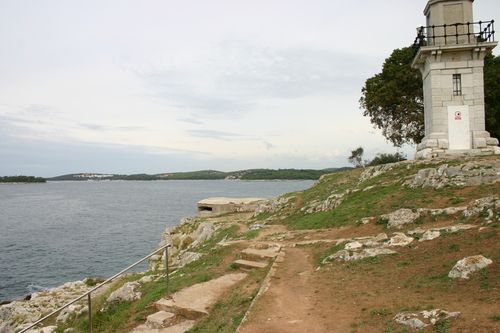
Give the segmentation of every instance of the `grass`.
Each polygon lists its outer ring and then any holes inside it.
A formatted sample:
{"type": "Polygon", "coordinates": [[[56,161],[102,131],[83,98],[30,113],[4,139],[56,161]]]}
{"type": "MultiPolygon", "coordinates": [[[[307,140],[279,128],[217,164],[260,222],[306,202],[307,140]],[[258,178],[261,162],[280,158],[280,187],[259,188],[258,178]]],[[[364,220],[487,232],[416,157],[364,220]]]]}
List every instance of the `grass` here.
{"type": "Polygon", "coordinates": [[[500,321],[500,314],[495,314],[497,315],[493,315],[489,317],[489,319],[496,322],[500,321]]]}
{"type": "Polygon", "coordinates": [[[241,322],[247,310],[258,291],[260,285],[260,281],[265,277],[267,270],[252,271],[246,279],[218,301],[208,316],[200,321],[191,329],[186,333],[209,333],[216,332],[227,333],[234,332],[241,322]]]}
{"type": "Polygon", "coordinates": [[[105,281],[104,279],[100,278],[88,278],[84,280],[84,282],[87,286],[92,287],[93,287],[105,281]]]}
{"type": "Polygon", "coordinates": [[[318,245],[316,246],[320,249],[316,251],[314,253],[314,261],[315,267],[319,267],[323,266],[323,261],[329,256],[343,249],[344,249],[345,243],[346,242],[342,242],[342,243],[335,245],[331,246],[327,249],[325,251],[324,246],[318,245]]]}
{"type": "MultiPolygon", "coordinates": [[[[118,332],[127,332],[129,329],[146,320],[147,315],[151,314],[152,310],[149,305],[165,296],[167,291],[166,279],[162,278],[157,281],[145,284],[140,289],[143,298],[133,302],[124,302],[116,304],[106,305],[105,301],[111,290],[104,295],[97,298],[93,299],[93,326],[94,332],[103,332],[107,333],[118,332]]],[[[238,226],[234,225],[221,230],[212,238],[200,246],[200,250],[205,255],[199,259],[188,264],[171,274],[170,279],[169,291],[173,293],[188,286],[207,281],[222,275],[226,272],[227,267],[224,263],[224,258],[234,256],[233,251],[230,247],[219,248],[215,246],[224,237],[237,234],[238,226]]],[[[76,319],[58,327],[57,333],[62,333],[65,329],[70,327],[75,328],[76,332],[87,333],[88,323],[87,315],[85,314],[76,319]]],[[[116,289],[127,281],[136,280],[140,277],[136,275],[125,279],[113,289],[116,289]]]]}
{"type": "Polygon", "coordinates": [[[258,237],[260,230],[251,230],[244,233],[243,237],[248,240],[254,239],[258,237]]]}
{"type": "Polygon", "coordinates": [[[377,308],[370,311],[370,315],[373,317],[385,317],[393,313],[388,309],[386,308],[377,308]]]}
{"type": "MultiPolygon", "coordinates": [[[[500,191],[500,184],[485,185],[467,188],[467,191],[459,187],[445,187],[440,189],[428,188],[411,188],[403,184],[419,169],[431,166],[425,164],[409,165],[410,169],[403,165],[394,165],[393,169],[359,184],[359,176],[363,170],[359,169],[338,173],[326,176],[315,186],[302,192],[296,192],[296,205],[279,214],[287,217],[282,220],[276,219],[277,223],[283,223],[296,230],[307,229],[317,229],[337,227],[354,224],[362,218],[370,216],[379,216],[393,211],[399,208],[406,208],[415,209],[424,207],[439,208],[466,203],[473,199],[486,196],[496,192],[500,191]],[[350,190],[341,204],[330,211],[308,214],[299,210],[313,202],[321,202],[334,193],[344,193],[350,190]]],[[[419,219],[417,223],[424,223],[428,219],[419,219]]],[[[432,218],[438,219],[447,218],[446,216],[432,218]]],[[[272,214],[266,214],[266,218],[272,217],[272,214]]],[[[449,165],[454,164],[448,161],[449,165]]]]}
{"type": "Polygon", "coordinates": [[[437,322],[436,323],[433,327],[433,331],[439,333],[444,333],[448,332],[451,326],[451,324],[449,320],[441,320],[437,322]]]}

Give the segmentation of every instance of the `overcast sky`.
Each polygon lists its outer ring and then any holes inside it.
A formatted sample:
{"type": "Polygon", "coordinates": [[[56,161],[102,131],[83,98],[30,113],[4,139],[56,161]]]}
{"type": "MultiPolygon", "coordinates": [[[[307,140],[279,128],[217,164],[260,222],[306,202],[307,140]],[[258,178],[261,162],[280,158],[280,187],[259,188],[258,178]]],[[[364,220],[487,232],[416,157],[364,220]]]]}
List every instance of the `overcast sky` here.
{"type": "MultiPolygon", "coordinates": [[[[0,175],[26,174],[48,176],[74,172],[151,173],[204,169],[231,170],[253,168],[326,168],[346,165],[350,150],[362,145],[370,158],[376,153],[396,151],[362,115],[358,102],[364,81],[379,71],[384,60],[394,49],[412,44],[417,28],[426,21],[422,13],[426,0],[224,0],[94,1],[0,0],[0,175]]],[[[500,19],[500,0],[476,0],[475,19],[500,19]]],[[[413,157],[413,146],[403,150],[413,157]]]]}

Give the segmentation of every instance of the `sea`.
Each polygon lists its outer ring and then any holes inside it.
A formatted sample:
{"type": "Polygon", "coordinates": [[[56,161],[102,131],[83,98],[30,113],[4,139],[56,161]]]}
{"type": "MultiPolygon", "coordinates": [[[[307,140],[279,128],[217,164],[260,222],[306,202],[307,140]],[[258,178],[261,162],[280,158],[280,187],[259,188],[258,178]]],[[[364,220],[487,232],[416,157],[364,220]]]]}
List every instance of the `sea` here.
{"type": "MultiPolygon", "coordinates": [[[[196,202],[204,198],[221,196],[232,197],[259,197],[270,198],[286,193],[306,189],[312,185],[312,181],[245,181],[223,180],[171,180],[167,181],[56,181],[38,184],[0,184],[0,301],[18,299],[34,292],[57,286],[69,281],[81,280],[87,277],[108,277],[150,253],[157,247],[165,227],[177,225],[182,217],[196,215],[196,202]]],[[[144,270],[148,267],[144,265],[138,268],[144,270]]]]}

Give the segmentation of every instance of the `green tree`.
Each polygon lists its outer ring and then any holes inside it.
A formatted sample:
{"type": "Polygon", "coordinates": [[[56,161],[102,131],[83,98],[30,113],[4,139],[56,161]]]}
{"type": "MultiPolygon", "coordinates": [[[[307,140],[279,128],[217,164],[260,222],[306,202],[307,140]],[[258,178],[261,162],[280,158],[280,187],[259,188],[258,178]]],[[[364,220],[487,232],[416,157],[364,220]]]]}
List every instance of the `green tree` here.
{"type": "Polygon", "coordinates": [[[390,57],[386,59],[383,65],[382,72],[368,79],[362,89],[362,95],[360,103],[364,116],[368,116],[373,124],[380,129],[385,137],[396,146],[400,146],[405,143],[413,143],[420,142],[424,135],[423,100],[423,91],[421,75],[419,71],[410,67],[414,54],[413,47],[394,50],[390,57]]]}
{"type": "Polygon", "coordinates": [[[485,99],[485,113],[486,129],[492,136],[500,139],[500,56],[493,56],[492,54],[488,54],[485,58],[484,75],[485,99]]]}
{"type": "Polygon", "coordinates": [[[368,164],[368,166],[372,166],[384,164],[393,163],[406,160],[406,155],[403,154],[403,153],[397,152],[393,154],[389,154],[381,153],[376,155],[368,164]]]}
{"type": "MultiPolygon", "coordinates": [[[[407,143],[415,144],[420,142],[424,135],[424,115],[422,78],[419,71],[410,67],[414,56],[414,49],[410,47],[396,49],[384,62],[382,72],[366,80],[365,85],[362,89],[362,96],[360,100],[360,105],[363,110],[363,115],[369,117],[371,122],[378,128],[382,130],[384,137],[397,146],[407,143]]],[[[495,137],[500,137],[500,57],[489,54],[485,60],[484,76],[485,84],[486,129],[495,137]]]]}
{"type": "Polygon", "coordinates": [[[360,167],[364,166],[363,160],[363,156],[364,150],[362,147],[359,147],[352,151],[351,150],[351,155],[348,159],[349,163],[353,164],[356,167],[360,167]]]}

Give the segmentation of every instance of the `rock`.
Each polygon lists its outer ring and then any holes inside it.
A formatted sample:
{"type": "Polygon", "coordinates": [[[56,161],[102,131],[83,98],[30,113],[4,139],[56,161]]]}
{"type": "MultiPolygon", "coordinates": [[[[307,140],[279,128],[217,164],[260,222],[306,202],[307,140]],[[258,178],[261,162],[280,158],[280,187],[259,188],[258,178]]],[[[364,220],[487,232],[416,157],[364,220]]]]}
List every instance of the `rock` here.
{"type": "Polygon", "coordinates": [[[249,226],[249,230],[258,230],[262,229],[265,225],[263,224],[257,223],[255,223],[249,226]]]}
{"type": "Polygon", "coordinates": [[[405,185],[413,188],[420,187],[430,187],[438,189],[447,186],[459,187],[468,186],[477,186],[485,184],[492,184],[500,180],[500,162],[497,160],[488,160],[484,161],[479,161],[469,162],[456,166],[448,166],[448,164],[444,164],[434,168],[427,168],[419,170],[413,179],[406,182],[405,185]]]}
{"type": "Polygon", "coordinates": [[[394,318],[394,320],[398,323],[409,327],[413,329],[421,329],[429,325],[425,324],[422,320],[418,319],[418,314],[412,313],[398,313],[394,318]]]}
{"type": "Polygon", "coordinates": [[[140,279],[137,282],[141,284],[149,283],[155,280],[158,276],[159,275],[147,275],[145,276],[144,276],[140,279]]]}
{"type": "Polygon", "coordinates": [[[433,309],[433,310],[417,312],[402,312],[397,314],[393,319],[398,323],[407,326],[413,329],[420,329],[424,328],[428,326],[433,326],[440,321],[455,318],[459,316],[461,312],[449,312],[444,310],[438,309],[433,309]]]}
{"type": "Polygon", "coordinates": [[[87,311],[88,311],[88,307],[80,304],[72,304],[60,312],[56,319],[56,322],[61,323],[67,322],[68,320],[74,316],[77,316],[87,311]]]}
{"type": "Polygon", "coordinates": [[[443,214],[448,215],[454,215],[467,209],[467,207],[461,206],[459,207],[449,207],[441,209],[431,209],[429,210],[432,216],[433,215],[434,216],[443,214]]]}
{"type": "Polygon", "coordinates": [[[340,193],[334,193],[327,197],[325,200],[321,201],[315,200],[311,202],[307,205],[301,208],[301,211],[307,213],[305,214],[310,214],[318,212],[323,212],[331,210],[337,207],[344,201],[345,197],[348,192],[344,192],[340,193]]]}
{"type": "MultiPolygon", "coordinates": [[[[39,292],[33,293],[31,299],[27,300],[22,300],[16,301],[0,306],[0,333],[10,333],[29,326],[32,323],[36,321],[46,314],[53,311],[88,291],[93,288],[80,281],[66,283],[58,287],[39,292]]],[[[79,312],[78,307],[67,310],[74,309],[79,312]]]]}
{"type": "MultiPolygon", "coordinates": [[[[203,222],[199,223],[199,220],[193,219],[184,219],[180,226],[173,228],[167,227],[162,236],[159,247],[163,246],[167,244],[171,244],[169,251],[169,261],[172,266],[180,267],[194,260],[196,260],[198,255],[194,252],[192,250],[202,244],[208,239],[212,237],[216,230],[216,225],[212,222],[203,222]]],[[[161,252],[151,257],[149,261],[149,269],[152,271],[161,271],[165,269],[165,252],[161,250],[161,252]]]]}
{"type": "Polygon", "coordinates": [[[391,237],[389,241],[388,241],[383,245],[388,246],[405,246],[413,242],[414,238],[407,236],[403,233],[401,233],[397,232],[399,233],[394,233],[395,236],[391,237]]]}
{"type": "Polygon", "coordinates": [[[366,218],[362,218],[359,220],[359,224],[360,223],[364,225],[369,223],[375,220],[375,217],[364,217],[366,218]]]}
{"type": "Polygon", "coordinates": [[[178,256],[173,260],[172,264],[177,267],[181,267],[187,264],[197,260],[201,258],[202,254],[201,253],[186,251],[188,252],[184,252],[178,256]]]}
{"type": "Polygon", "coordinates": [[[281,197],[269,200],[259,204],[253,216],[255,217],[256,216],[263,213],[277,213],[293,205],[293,199],[295,199],[295,196],[289,196],[287,197],[281,197]]]}
{"type": "Polygon", "coordinates": [[[138,282],[127,282],[121,287],[110,294],[106,301],[107,303],[116,302],[131,301],[139,299],[142,297],[142,293],[136,290],[141,286],[138,282]]]}
{"type": "Polygon", "coordinates": [[[440,234],[441,235],[439,231],[432,230],[428,230],[424,232],[422,236],[419,240],[419,242],[432,240],[436,238],[440,237],[440,234]]]}
{"type": "Polygon", "coordinates": [[[363,247],[363,246],[364,245],[357,241],[353,241],[346,244],[344,248],[347,250],[351,250],[356,249],[363,247]]]}
{"type": "Polygon", "coordinates": [[[458,261],[449,273],[448,277],[452,278],[469,279],[470,275],[474,272],[482,269],[493,263],[493,261],[481,255],[475,255],[477,256],[472,256],[464,258],[458,261]]]}
{"type": "Polygon", "coordinates": [[[463,211],[463,216],[467,218],[479,215],[485,210],[490,209],[500,210],[500,201],[497,196],[490,196],[482,198],[473,201],[468,205],[466,210],[463,211]]]}
{"type": "Polygon", "coordinates": [[[383,233],[381,233],[379,234],[373,238],[373,240],[378,242],[383,241],[388,239],[388,238],[387,234],[383,233]]]}
{"type": "Polygon", "coordinates": [[[388,164],[385,164],[371,167],[367,167],[360,176],[359,181],[357,182],[361,183],[368,180],[378,176],[388,171],[392,170],[395,164],[396,163],[392,163],[388,164]]]}
{"type": "Polygon", "coordinates": [[[334,254],[328,257],[323,260],[323,264],[324,264],[334,259],[346,261],[354,261],[380,255],[394,254],[398,252],[385,248],[365,248],[358,251],[341,250],[334,254]]]}
{"type": "Polygon", "coordinates": [[[407,224],[414,223],[420,216],[420,212],[414,212],[412,209],[402,208],[388,214],[384,214],[380,216],[381,219],[385,219],[389,222],[387,223],[388,228],[396,228],[400,229],[407,224]]]}

